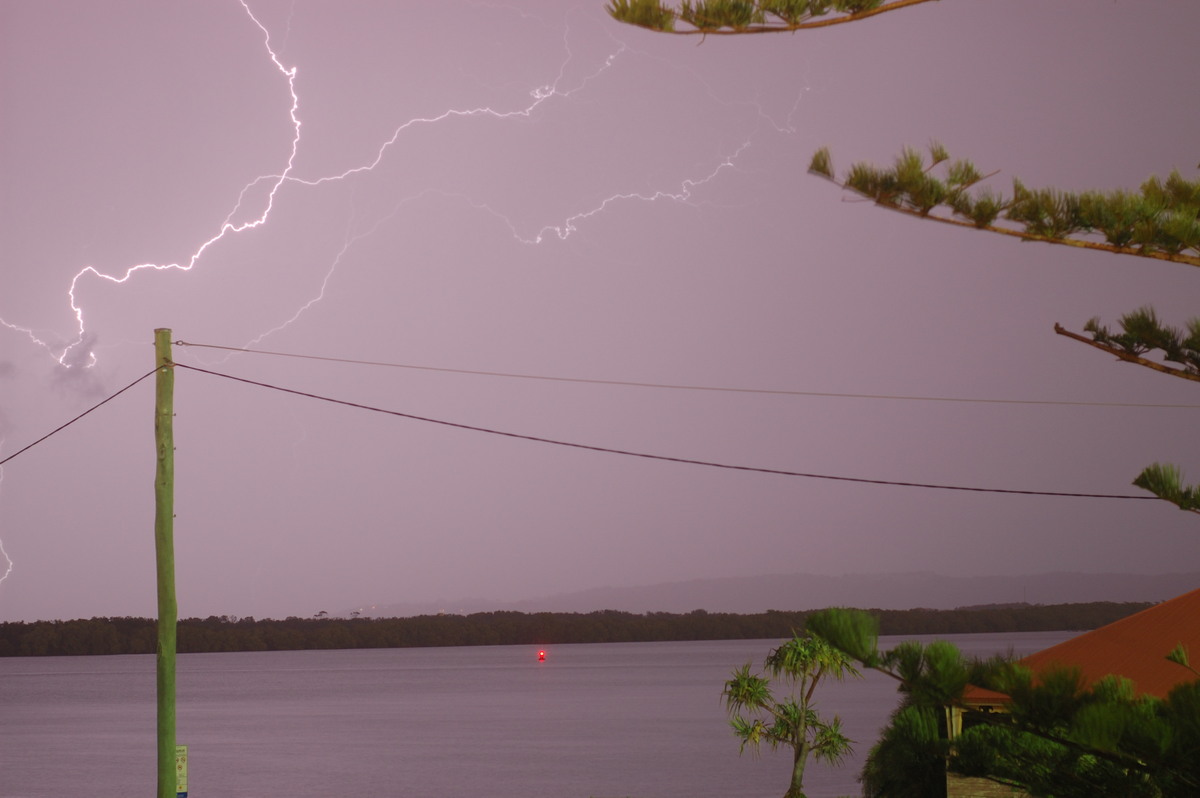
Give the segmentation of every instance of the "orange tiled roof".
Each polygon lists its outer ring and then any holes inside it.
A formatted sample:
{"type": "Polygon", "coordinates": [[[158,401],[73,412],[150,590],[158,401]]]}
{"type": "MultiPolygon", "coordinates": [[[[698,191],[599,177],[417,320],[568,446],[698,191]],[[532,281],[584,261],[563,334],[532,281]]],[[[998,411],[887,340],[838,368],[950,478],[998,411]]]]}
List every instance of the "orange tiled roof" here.
{"type": "Polygon", "coordinates": [[[966,707],[979,708],[1003,706],[1009,701],[1009,695],[969,684],[965,689],[962,696],[962,702],[966,707]]]}
{"type": "Polygon", "coordinates": [[[1195,658],[1200,659],[1200,588],[1156,605],[1142,611],[1023,658],[1020,663],[1037,673],[1055,664],[1080,668],[1086,684],[1092,684],[1109,674],[1115,674],[1131,679],[1137,692],[1163,698],[1176,684],[1196,679],[1195,675],[1183,667],[1166,659],[1168,653],[1181,642],[1195,658]]]}
{"type": "MultiPolygon", "coordinates": [[[[1175,685],[1197,678],[1189,670],[1166,659],[1168,653],[1182,642],[1194,658],[1193,667],[1200,658],[1200,588],[1023,658],[1019,663],[1038,673],[1056,665],[1080,669],[1086,684],[1093,684],[1109,674],[1115,674],[1131,680],[1137,693],[1163,698],[1175,685]]],[[[979,688],[967,688],[964,698],[969,701],[979,688]]]]}

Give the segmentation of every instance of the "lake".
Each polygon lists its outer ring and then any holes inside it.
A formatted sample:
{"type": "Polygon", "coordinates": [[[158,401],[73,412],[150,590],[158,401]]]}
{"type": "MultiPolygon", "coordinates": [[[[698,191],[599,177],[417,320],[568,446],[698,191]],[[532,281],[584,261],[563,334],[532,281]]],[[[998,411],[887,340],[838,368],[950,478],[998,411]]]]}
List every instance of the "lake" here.
{"type": "MultiPolygon", "coordinates": [[[[547,645],[544,663],[533,646],[184,654],[178,662],[177,742],[189,745],[189,798],[265,798],[269,796],[369,796],[527,798],[778,798],[786,790],[791,758],[783,751],[740,755],[719,697],[732,669],[748,661],[758,665],[779,640],[547,645]]],[[[153,656],[0,658],[0,797],[13,798],[72,795],[112,798],[155,794],[155,665],[153,656]]],[[[819,709],[842,716],[845,732],[857,741],[855,757],[840,768],[811,763],[805,781],[810,798],[857,795],[860,763],[898,699],[894,681],[874,672],[864,680],[823,685],[818,693],[819,709]]],[[[1069,638],[1073,632],[944,636],[969,654],[1030,653],[1069,638]]],[[[880,647],[893,646],[900,638],[883,638],[880,647]]]]}

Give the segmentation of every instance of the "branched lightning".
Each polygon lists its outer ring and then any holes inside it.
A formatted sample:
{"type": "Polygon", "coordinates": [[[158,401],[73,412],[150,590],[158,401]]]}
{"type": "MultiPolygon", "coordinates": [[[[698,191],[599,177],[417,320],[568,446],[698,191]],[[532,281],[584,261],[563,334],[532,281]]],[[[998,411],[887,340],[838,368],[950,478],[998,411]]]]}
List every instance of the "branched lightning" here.
{"type": "MultiPolygon", "coordinates": [[[[366,161],[335,174],[305,178],[294,173],[294,166],[301,146],[300,93],[297,87],[297,67],[285,67],[272,42],[270,31],[254,14],[247,0],[238,0],[250,21],[261,31],[265,50],[272,63],[286,81],[291,101],[289,112],[293,133],[285,167],[276,174],[261,175],[242,187],[233,206],[216,231],[184,261],[164,264],[142,263],[125,268],[123,272],[108,273],[88,264],[72,277],[67,293],[76,328],[74,341],[64,345],[45,341],[31,329],[0,319],[0,324],[22,333],[45,350],[64,368],[89,367],[97,363],[95,354],[87,349],[91,339],[87,333],[84,309],[76,295],[81,281],[88,277],[123,285],[140,271],[192,270],[210,248],[229,236],[267,224],[281,188],[289,184],[315,188],[330,182],[344,181],[376,169],[405,132],[417,126],[435,125],[456,118],[487,117],[498,120],[531,117],[541,106],[553,100],[570,98],[608,71],[628,47],[615,40],[613,51],[593,70],[570,87],[562,87],[572,58],[568,29],[563,32],[566,57],[553,81],[530,90],[529,99],[523,106],[508,110],[484,106],[446,110],[436,115],[413,118],[396,127],[391,134],[366,161]],[[269,186],[263,210],[248,220],[239,221],[248,196],[261,190],[264,184],[269,186]]],[[[526,244],[539,244],[552,237],[563,241],[578,229],[578,225],[620,202],[691,201],[693,191],[730,167],[749,145],[748,139],[703,176],[684,179],[672,190],[611,194],[589,209],[569,216],[561,223],[546,225],[532,234],[522,234],[508,217],[488,206],[461,196],[470,206],[502,220],[516,241],[526,244]]],[[[289,319],[256,337],[251,343],[256,343],[291,324],[321,299],[343,258],[356,243],[368,237],[403,205],[423,195],[445,192],[427,191],[404,200],[364,232],[347,232],[343,247],[332,260],[317,291],[289,319]]]]}
{"type": "MultiPolygon", "coordinates": [[[[285,67],[271,47],[269,30],[254,16],[246,0],[239,0],[250,19],[263,32],[265,48],[271,60],[287,81],[292,102],[289,112],[294,132],[285,169],[277,176],[257,179],[243,189],[234,208],[222,223],[217,233],[202,243],[191,255],[186,263],[155,264],[147,263],[130,266],[120,275],[105,273],[90,265],[83,267],[72,279],[67,293],[77,327],[77,339],[55,354],[53,345],[40,339],[32,330],[0,320],[6,327],[27,334],[33,342],[51,352],[60,365],[69,368],[80,364],[80,357],[72,355],[72,351],[85,341],[85,325],[84,312],[76,298],[76,290],[80,280],[87,275],[118,284],[126,283],[135,273],[145,270],[191,270],[209,248],[227,236],[258,227],[266,223],[273,208],[277,192],[292,170],[299,146],[301,121],[298,116],[299,100],[295,84],[297,69],[285,67]],[[257,217],[241,223],[234,223],[233,218],[239,209],[247,191],[265,180],[274,180],[268,193],[265,207],[257,217]]],[[[95,364],[95,353],[88,352],[83,354],[86,360],[82,365],[90,366],[95,364]]]]}
{"type": "MultiPolygon", "coordinates": [[[[711,181],[722,171],[733,166],[735,161],[750,144],[746,141],[703,177],[684,179],[674,191],[661,190],[650,193],[617,193],[603,199],[594,208],[574,214],[558,225],[546,225],[531,236],[522,234],[507,216],[464,195],[434,190],[428,190],[402,200],[388,213],[378,219],[368,230],[352,235],[348,233],[341,249],[330,264],[315,295],[307,301],[287,320],[253,338],[246,346],[253,345],[286,328],[322,299],[335,272],[348,251],[358,242],[371,236],[383,222],[393,217],[403,205],[432,194],[457,197],[474,208],[501,220],[508,228],[514,239],[523,244],[540,244],[552,234],[560,240],[566,240],[577,228],[577,223],[599,214],[613,204],[625,201],[653,202],[659,200],[690,201],[693,189],[711,181]]],[[[564,46],[567,56],[553,81],[529,91],[530,101],[524,107],[508,110],[499,110],[490,106],[447,110],[437,115],[410,119],[394,129],[391,136],[381,144],[369,161],[334,174],[313,178],[306,178],[287,173],[260,177],[243,189],[238,204],[249,190],[263,180],[294,183],[308,187],[346,180],[360,174],[371,172],[383,163],[388,150],[396,146],[402,135],[413,127],[433,125],[455,118],[488,117],[499,120],[519,117],[528,118],[542,105],[555,98],[566,99],[581,91],[608,70],[627,49],[625,44],[615,41],[615,48],[591,74],[585,76],[572,88],[560,88],[572,57],[568,39],[570,30],[564,32],[564,46]]]]}
{"type": "MultiPolygon", "coordinates": [[[[274,180],[268,193],[265,206],[259,217],[240,223],[234,223],[233,219],[241,205],[247,190],[263,181],[260,177],[243,189],[234,208],[222,223],[217,233],[202,243],[191,255],[186,263],[158,264],[147,263],[130,266],[120,275],[107,274],[90,265],[84,267],[72,278],[68,291],[69,303],[77,325],[76,339],[56,353],[55,346],[39,338],[33,329],[10,323],[0,317],[0,324],[28,336],[33,343],[49,352],[63,368],[90,367],[96,364],[95,352],[73,353],[76,348],[88,341],[83,308],[76,300],[76,289],[81,279],[88,274],[118,284],[126,283],[135,273],[149,269],[190,271],[208,249],[226,236],[261,226],[266,222],[274,206],[276,194],[292,170],[299,146],[301,122],[298,116],[299,100],[295,85],[297,69],[285,67],[271,47],[270,32],[255,16],[245,0],[239,0],[247,15],[263,34],[265,47],[273,64],[286,79],[291,99],[289,114],[294,132],[286,167],[274,180]]],[[[0,553],[6,564],[0,584],[11,574],[14,564],[0,541],[0,553]]],[[[0,482],[4,469],[0,468],[0,482]]]]}
{"type": "MultiPolygon", "coordinates": [[[[525,107],[504,111],[485,106],[466,109],[451,109],[434,116],[413,118],[398,126],[389,138],[382,143],[370,161],[335,174],[311,179],[300,178],[285,172],[279,175],[261,176],[243,189],[231,217],[237,210],[248,191],[263,180],[274,180],[276,187],[286,181],[309,187],[317,187],[325,183],[343,181],[360,174],[372,171],[382,163],[388,150],[395,146],[404,132],[417,126],[436,124],[449,119],[483,116],[499,119],[531,116],[542,104],[555,97],[566,98],[578,92],[608,69],[625,49],[624,45],[618,45],[617,51],[609,55],[600,67],[580,81],[574,88],[563,90],[559,88],[571,59],[569,47],[567,57],[553,82],[537,87],[529,92],[531,100],[525,107]]],[[[427,191],[400,201],[389,213],[381,217],[366,231],[352,235],[347,233],[343,246],[330,264],[315,296],[306,302],[287,320],[250,340],[246,346],[255,344],[289,326],[314,305],[323,299],[329,283],[343,258],[355,243],[369,237],[386,221],[391,218],[406,204],[429,194],[445,192],[427,191]]],[[[467,199],[472,206],[500,215],[467,199]]],[[[504,219],[511,229],[515,231],[511,223],[504,219]]],[[[540,234],[535,241],[540,242],[540,234]]]]}
{"type": "MultiPolygon", "coordinates": [[[[373,234],[378,227],[393,216],[399,209],[398,205],[392,212],[382,217],[366,231],[354,234],[348,229],[341,249],[333,259],[323,279],[316,295],[298,308],[292,316],[275,327],[260,334],[249,341],[245,346],[252,346],[287,327],[297,320],[308,310],[323,299],[329,283],[343,258],[356,242],[373,234]]],[[[348,226],[352,228],[353,218],[348,226]]]]}
{"type": "Polygon", "coordinates": [[[661,190],[651,193],[622,193],[612,195],[604,199],[593,209],[578,213],[568,218],[560,225],[546,225],[531,238],[522,238],[509,221],[509,226],[515,238],[523,243],[532,244],[540,244],[548,235],[553,234],[560,240],[564,240],[577,230],[577,223],[599,214],[613,204],[626,201],[654,202],[660,200],[669,200],[679,202],[688,202],[691,198],[693,190],[715,179],[720,172],[733,167],[737,158],[751,145],[747,140],[705,176],[697,179],[684,179],[675,192],[661,190]]]}
{"type": "Polygon", "coordinates": [[[625,45],[618,43],[616,52],[610,54],[592,74],[583,78],[575,88],[564,90],[559,88],[571,59],[569,45],[567,58],[560,67],[558,76],[551,83],[540,86],[530,91],[531,102],[524,107],[506,111],[497,110],[489,106],[483,106],[467,109],[450,109],[434,116],[413,118],[397,127],[390,138],[381,144],[372,160],[368,163],[348,169],[338,174],[312,179],[305,179],[293,176],[277,176],[282,180],[290,180],[308,186],[317,186],[327,182],[343,180],[357,174],[372,171],[382,162],[387,151],[396,144],[402,134],[413,127],[436,124],[452,118],[467,118],[481,116],[497,119],[528,118],[543,104],[554,98],[568,98],[581,91],[590,83],[609,69],[626,49],[625,45]]]}
{"type": "MultiPolygon", "coordinates": [[[[286,67],[279,55],[291,31],[291,12],[279,53],[273,44],[270,31],[252,11],[249,0],[237,0],[250,21],[262,34],[262,46],[287,85],[292,135],[283,168],[276,173],[260,175],[241,188],[232,207],[213,234],[199,244],[184,260],[171,263],[141,263],[110,272],[89,264],[79,269],[71,279],[66,294],[75,325],[74,339],[65,342],[56,336],[47,337],[36,330],[0,318],[0,324],[27,337],[34,345],[46,351],[64,369],[85,369],[94,366],[98,360],[91,348],[95,335],[89,332],[78,289],[87,278],[125,285],[139,272],[172,270],[188,272],[197,266],[209,250],[228,237],[266,225],[284,186],[319,187],[327,183],[346,181],[376,169],[409,129],[460,119],[480,117],[501,120],[531,117],[547,103],[565,100],[582,91],[607,72],[628,49],[624,43],[613,40],[613,47],[592,71],[565,87],[568,68],[573,58],[568,27],[562,35],[566,55],[552,81],[530,90],[526,102],[508,110],[487,106],[449,109],[435,115],[413,118],[398,126],[363,163],[333,174],[311,177],[296,175],[295,166],[301,146],[301,96],[297,81],[297,66],[286,67]],[[264,204],[257,211],[243,207],[259,200],[264,204]]],[[[247,342],[250,346],[289,326],[324,297],[330,282],[349,251],[412,201],[431,195],[453,196],[476,210],[501,220],[518,243],[535,246],[547,240],[566,240],[584,222],[619,203],[668,201],[684,203],[693,202],[695,190],[732,168],[750,144],[749,137],[710,169],[682,180],[669,189],[610,194],[589,209],[573,213],[559,223],[544,225],[535,232],[522,231],[504,214],[465,195],[429,189],[397,201],[392,210],[357,231],[354,218],[349,221],[341,249],[334,255],[314,296],[298,308],[291,317],[247,342]]],[[[14,564],[0,540],[0,584],[13,572],[14,564]]],[[[795,132],[789,122],[783,127],[768,119],[777,131],[795,132]]]]}

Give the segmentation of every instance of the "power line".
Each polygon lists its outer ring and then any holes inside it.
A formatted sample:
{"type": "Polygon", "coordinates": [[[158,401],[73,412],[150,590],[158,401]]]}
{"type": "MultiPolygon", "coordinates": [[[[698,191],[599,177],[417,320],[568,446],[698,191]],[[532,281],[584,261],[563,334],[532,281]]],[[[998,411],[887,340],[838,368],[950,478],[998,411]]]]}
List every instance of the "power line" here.
{"type": "Polygon", "coordinates": [[[173,342],[177,346],[215,349],[233,352],[369,366],[518,379],[678,390],[814,397],[996,404],[1152,408],[1200,409],[1200,405],[1188,404],[1147,403],[970,398],[783,390],[659,383],[588,378],[580,378],[430,366],[270,351],[220,345],[195,343],[178,340],[173,342]]]}
{"type": "Polygon", "coordinates": [[[1152,496],[1143,496],[971,487],[839,476],[748,466],[734,465],[694,459],[644,453],[565,441],[511,432],[420,416],[315,394],[175,362],[174,366],[263,388],[321,401],[454,428],[523,440],[591,451],[732,470],[816,479],[869,484],[974,492],[1083,498],[1096,498],[1142,500],[1159,500],[1152,496]]]}
{"type": "Polygon", "coordinates": [[[156,372],[157,367],[114,393],[69,421],[10,455],[0,460],[0,467],[18,456],[67,428],[87,415],[133,387],[156,372]]]}

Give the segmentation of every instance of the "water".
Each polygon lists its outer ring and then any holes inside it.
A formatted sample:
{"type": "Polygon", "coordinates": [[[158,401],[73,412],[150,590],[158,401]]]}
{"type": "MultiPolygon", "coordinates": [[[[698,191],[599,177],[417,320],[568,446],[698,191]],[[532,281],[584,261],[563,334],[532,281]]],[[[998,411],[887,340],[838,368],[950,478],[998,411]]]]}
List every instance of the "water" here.
{"type": "MultiPolygon", "coordinates": [[[[740,756],[720,701],[721,688],[735,665],[760,661],[779,640],[548,645],[546,662],[537,662],[537,648],[525,646],[199,654],[178,657],[178,741],[189,746],[189,795],[193,798],[265,798],[269,796],[368,796],[528,798],[727,798],[776,798],[786,790],[791,758],[782,751],[740,756]]],[[[153,656],[0,658],[0,797],[13,798],[72,795],[107,798],[155,794],[155,668],[153,656]]],[[[897,700],[895,683],[878,673],[863,680],[821,686],[820,709],[841,715],[846,733],[857,741],[855,757],[839,769],[811,763],[805,781],[811,798],[857,795],[859,764],[897,700]]],[[[1030,653],[1072,636],[1063,632],[947,636],[969,654],[1030,653]]]]}

